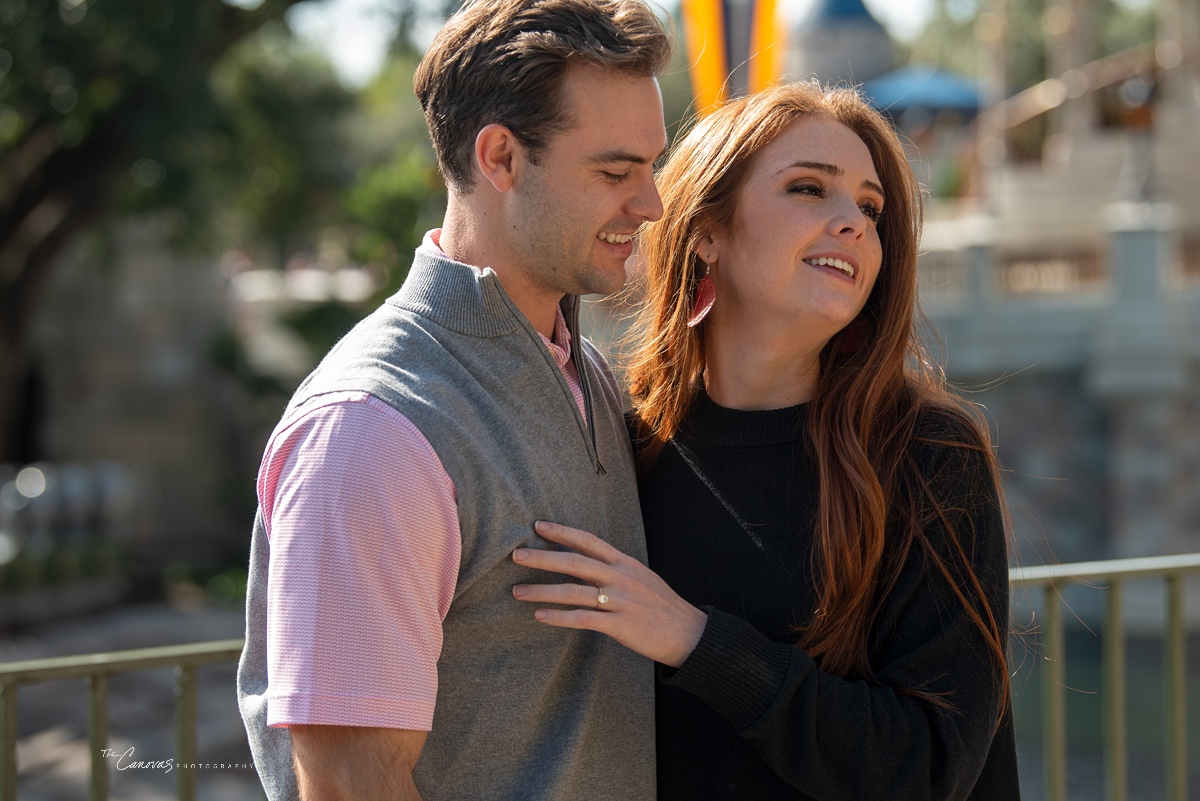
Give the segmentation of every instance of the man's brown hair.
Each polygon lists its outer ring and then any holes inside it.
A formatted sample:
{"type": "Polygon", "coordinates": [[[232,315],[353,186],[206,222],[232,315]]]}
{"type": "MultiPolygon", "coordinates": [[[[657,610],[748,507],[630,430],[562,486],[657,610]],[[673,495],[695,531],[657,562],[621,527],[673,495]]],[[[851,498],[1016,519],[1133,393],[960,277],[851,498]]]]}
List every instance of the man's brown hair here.
{"type": "Polygon", "coordinates": [[[594,65],[637,77],[657,75],[667,66],[672,44],[659,19],[642,0],[469,0],[440,30],[414,75],[414,89],[423,109],[441,170],[448,183],[459,192],[469,192],[473,184],[471,156],[478,131],[491,123],[509,128],[534,162],[551,137],[573,125],[563,104],[561,88],[569,66],[576,64],[594,65]]]}

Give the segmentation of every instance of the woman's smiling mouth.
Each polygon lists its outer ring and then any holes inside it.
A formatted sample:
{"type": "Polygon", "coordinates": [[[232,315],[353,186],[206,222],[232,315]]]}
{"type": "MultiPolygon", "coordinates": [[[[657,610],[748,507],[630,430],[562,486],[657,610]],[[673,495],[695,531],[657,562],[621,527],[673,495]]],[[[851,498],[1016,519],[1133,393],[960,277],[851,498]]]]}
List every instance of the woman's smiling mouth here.
{"type": "Polygon", "coordinates": [[[802,259],[804,262],[813,266],[825,266],[834,268],[843,272],[853,279],[856,271],[854,265],[840,258],[822,256],[822,257],[802,259]]]}

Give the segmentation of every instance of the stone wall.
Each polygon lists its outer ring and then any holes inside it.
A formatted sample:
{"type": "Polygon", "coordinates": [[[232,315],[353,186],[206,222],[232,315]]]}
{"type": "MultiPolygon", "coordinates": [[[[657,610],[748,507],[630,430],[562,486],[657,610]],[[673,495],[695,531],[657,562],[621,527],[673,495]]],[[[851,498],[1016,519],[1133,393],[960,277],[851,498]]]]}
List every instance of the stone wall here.
{"type": "MultiPolygon", "coordinates": [[[[1019,565],[1092,560],[1107,557],[1105,501],[1109,468],[1109,435],[1102,410],[1087,397],[1081,371],[1040,371],[1028,369],[966,395],[985,407],[1001,462],[1019,565]]],[[[952,377],[957,385],[964,388],[991,380],[996,376],[952,377]]]]}
{"type": "Polygon", "coordinates": [[[40,313],[35,335],[36,357],[46,381],[46,405],[40,437],[42,459],[58,464],[114,461],[126,467],[133,483],[130,509],[122,527],[112,535],[153,569],[178,558],[190,563],[221,560],[248,540],[254,473],[244,474],[247,461],[261,442],[248,442],[241,422],[243,399],[210,358],[217,338],[229,325],[224,279],[211,258],[182,256],[169,245],[169,230],[150,220],[119,225],[108,242],[85,240],[59,263],[40,313]]]}
{"type": "Polygon", "coordinates": [[[1011,240],[1005,227],[975,224],[967,247],[939,252],[921,269],[933,291],[921,293],[943,345],[936,349],[955,385],[985,388],[972,396],[988,407],[1008,476],[1013,516],[1023,563],[1062,562],[1200,551],[1200,527],[1197,522],[1200,373],[1200,287],[1172,278],[1180,247],[1171,206],[1118,204],[1105,209],[1106,232],[1090,249],[1104,258],[1097,277],[1033,293],[1017,293],[1000,281],[1011,240]],[[939,290],[956,270],[955,292],[939,290]]]}

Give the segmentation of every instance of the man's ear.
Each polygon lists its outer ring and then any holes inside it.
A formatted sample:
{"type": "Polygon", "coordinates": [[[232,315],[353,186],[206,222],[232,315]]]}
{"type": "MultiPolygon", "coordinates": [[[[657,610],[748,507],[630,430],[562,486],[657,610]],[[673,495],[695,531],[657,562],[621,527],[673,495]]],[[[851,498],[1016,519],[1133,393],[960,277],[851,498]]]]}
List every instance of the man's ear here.
{"type": "Polygon", "coordinates": [[[499,192],[508,192],[515,183],[518,169],[524,158],[524,150],[509,128],[499,124],[489,124],[480,130],[475,140],[474,153],[476,165],[485,181],[489,183],[499,192]]]}

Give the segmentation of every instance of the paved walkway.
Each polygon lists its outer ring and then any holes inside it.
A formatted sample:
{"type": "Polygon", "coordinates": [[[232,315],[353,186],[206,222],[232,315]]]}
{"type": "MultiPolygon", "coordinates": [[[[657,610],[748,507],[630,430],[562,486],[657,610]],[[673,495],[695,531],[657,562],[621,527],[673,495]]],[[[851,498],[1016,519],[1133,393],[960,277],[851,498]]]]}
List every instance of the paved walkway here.
{"type": "MultiPolygon", "coordinates": [[[[161,604],[123,607],[93,616],[41,625],[37,629],[0,639],[0,662],[236,638],[243,636],[243,613],[241,608],[161,604]]],[[[85,801],[90,758],[86,737],[86,696],[82,680],[65,680],[21,687],[18,698],[18,797],[23,801],[85,801]]],[[[110,680],[110,798],[114,801],[164,801],[175,798],[176,769],[130,767],[130,762],[154,762],[174,758],[173,675],[167,668],[119,675],[110,680]]],[[[256,801],[263,797],[251,761],[234,694],[235,667],[233,663],[205,666],[198,670],[198,756],[200,763],[233,766],[224,768],[201,768],[196,771],[197,801],[256,801]]]]}

